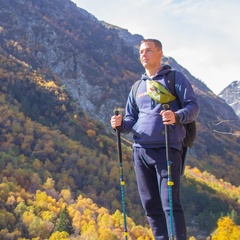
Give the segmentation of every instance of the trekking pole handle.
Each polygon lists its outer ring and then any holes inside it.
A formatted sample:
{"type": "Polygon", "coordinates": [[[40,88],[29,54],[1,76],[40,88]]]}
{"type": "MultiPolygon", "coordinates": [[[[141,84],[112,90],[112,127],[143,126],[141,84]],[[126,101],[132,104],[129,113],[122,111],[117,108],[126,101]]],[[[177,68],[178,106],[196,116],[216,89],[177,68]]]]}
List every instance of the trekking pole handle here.
{"type": "Polygon", "coordinates": [[[163,104],[163,107],[165,111],[170,110],[170,108],[169,104],[163,104]]]}
{"type": "MultiPolygon", "coordinates": [[[[114,115],[117,116],[119,115],[119,110],[114,110],[114,115]]],[[[117,126],[116,129],[119,133],[120,132],[121,126],[117,126]]]]}
{"type": "MultiPolygon", "coordinates": [[[[117,126],[116,129],[116,133],[118,146],[119,160],[121,163],[122,161],[122,156],[121,143],[120,132],[121,126],[117,126]]],[[[117,116],[119,115],[119,111],[118,110],[114,110],[114,115],[117,116]]]]}

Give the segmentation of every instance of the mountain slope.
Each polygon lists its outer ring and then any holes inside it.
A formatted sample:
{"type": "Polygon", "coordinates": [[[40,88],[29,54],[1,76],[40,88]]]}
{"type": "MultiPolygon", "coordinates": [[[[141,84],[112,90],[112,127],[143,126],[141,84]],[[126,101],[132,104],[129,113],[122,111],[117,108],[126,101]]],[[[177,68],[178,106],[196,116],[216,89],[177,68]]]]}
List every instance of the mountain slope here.
{"type": "MultiPolygon", "coordinates": [[[[124,107],[129,90],[134,81],[138,79],[143,70],[139,62],[136,43],[143,38],[138,35],[131,35],[128,31],[99,21],[94,17],[68,0],[39,1],[35,0],[0,0],[0,71],[1,131],[0,140],[1,168],[0,179],[16,184],[33,193],[38,189],[42,189],[47,177],[54,178],[57,191],[69,186],[76,198],[80,193],[92,198],[95,202],[108,208],[111,212],[121,208],[119,193],[119,181],[115,137],[110,131],[109,120],[115,107],[124,107]]],[[[211,173],[219,178],[238,186],[240,140],[233,134],[240,131],[239,119],[231,107],[220,98],[212,93],[206,86],[170,57],[164,57],[163,62],[182,72],[188,77],[196,91],[201,110],[197,123],[198,134],[195,146],[191,150],[189,165],[211,173]]],[[[197,186],[195,181],[183,181],[184,205],[188,210],[189,202],[187,196],[197,196],[212,206],[212,213],[211,223],[203,220],[199,228],[210,233],[222,211],[225,215],[232,210],[238,211],[237,207],[232,207],[231,201],[220,199],[219,209],[214,209],[212,202],[217,200],[205,193],[212,191],[206,185],[197,186]],[[199,192],[198,189],[208,189],[199,192]]],[[[128,212],[135,220],[144,221],[135,181],[130,148],[123,146],[124,166],[127,184],[126,191],[126,203],[128,212]]],[[[199,220],[207,212],[192,211],[197,208],[194,200],[187,214],[188,226],[192,226],[192,218],[199,220]]]]}
{"type": "MultiPolygon", "coordinates": [[[[134,40],[134,46],[129,46],[131,41],[127,40],[121,30],[107,26],[85,11],[69,1],[32,1],[28,0],[16,1],[1,0],[1,27],[1,44],[3,51],[24,62],[34,69],[49,70],[58,77],[62,84],[75,100],[77,105],[92,117],[101,121],[109,129],[109,120],[114,108],[125,106],[127,95],[133,82],[138,79],[143,70],[139,62],[134,40]]],[[[188,77],[196,91],[200,103],[201,111],[198,121],[198,138],[191,152],[196,161],[188,161],[191,166],[195,165],[202,170],[207,169],[220,178],[224,177],[229,181],[238,185],[239,181],[236,177],[232,177],[215,167],[214,158],[218,158],[218,165],[224,164],[227,158],[233,165],[226,165],[226,170],[232,172],[232,176],[236,176],[239,169],[239,147],[238,139],[233,135],[229,137],[220,133],[232,133],[239,131],[240,125],[239,119],[233,110],[222,99],[215,95],[200,81],[194,77],[185,69],[179,65],[171,58],[164,58],[164,62],[181,71],[188,77]],[[231,122],[225,121],[231,119],[231,122]],[[229,149],[229,140],[231,143],[229,149]]],[[[138,35],[131,38],[141,40],[138,35]]]]}

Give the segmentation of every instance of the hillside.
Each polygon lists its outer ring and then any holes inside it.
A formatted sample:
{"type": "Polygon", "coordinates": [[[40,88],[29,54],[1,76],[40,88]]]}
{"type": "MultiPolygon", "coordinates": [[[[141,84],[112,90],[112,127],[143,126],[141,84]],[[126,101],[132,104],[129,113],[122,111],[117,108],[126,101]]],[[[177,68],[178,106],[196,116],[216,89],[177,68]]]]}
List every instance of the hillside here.
{"type": "MultiPolygon", "coordinates": [[[[53,218],[41,215],[45,208],[40,209],[33,207],[32,200],[37,198],[39,191],[45,192],[57,201],[61,199],[60,193],[64,190],[70,191],[73,203],[81,196],[89,198],[100,207],[104,207],[112,214],[121,209],[121,200],[119,190],[119,169],[117,159],[116,139],[109,126],[109,120],[115,107],[124,107],[129,90],[134,81],[138,79],[143,70],[139,63],[136,43],[143,38],[139,35],[132,35],[126,30],[99,21],[94,17],[68,0],[37,1],[33,0],[0,0],[0,161],[0,216],[8,216],[4,221],[0,221],[0,229],[11,235],[16,230],[15,236],[27,237],[31,234],[30,221],[22,219],[17,210],[24,203],[27,209],[21,212],[33,212],[32,220],[44,221],[45,226],[50,224],[48,235],[56,226],[55,220],[60,217],[60,206],[57,211],[52,210],[53,218]]],[[[237,190],[239,185],[240,153],[240,140],[237,134],[240,130],[240,121],[231,107],[223,100],[214,94],[198,79],[194,77],[171,57],[164,57],[163,62],[184,73],[192,83],[200,103],[201,112],[197,123],[198,135],[189,160],[190,169],[196,166],[199,178],[186,175],[183,180],[182,196],[186,213],[189,234],[208,236],[216,226],[217,219],[221,216],[239,214],[239,194],[226,195],[220,183],[226,183],[225,188],[237,190]],[[208,183],[214,179],[222,179],[216,181],[221,191],[216,191],[215,187],[208,183]],[[211,177],[206,181],[199,181],[205,179],[208,173],[211,177]]],[[[131,148],[123,146],[124,173],[126,180],[126,206],[129,217],[138,224],[145,226],[146,223],[138,196],[131,158],[131,148]]],[[[240,220],[236,217],[236,223],[240,220]]]]}
{"type": "MultiPolygon", "coordinates": [[[[124,107],[129,90],[134,81],[138,79],[143,70],[140,64],[136,50],[136,41],[141,40],[139,35],[131,35],[126,31],[98,21],[94,16],[79,8],[69,0],[61,1],[55,0],[50,2],[46,1],[32,1],[28,0],[16,1],[1,0],[1,46],[7,56],[12,55],[17,59],[27,64],[34,70],[38,69],[43,72],[50,72],[59,79],[60,84],[74,100],[78,108],[83,110],[92,118],[101,121],[110,132],[109,119],[116,107],[124,107]]],[[[225,101],[214,94],[199,80],[193,76],[185,69],[169,57],[165,57],[163,62],[168,63],[174,68],[181,71],[188,77],[196,91],[200,104],[200,115],[198,119],[198,132],[197,141],[190,154],[197,160],[188,162],[192,167],[196,166],[203,171],[207,169],[219,178],[223,178],[236,185],[240,185],[237,177],[239,169],[239,139],[234,133],[239,132],[240,121],[233,110],[225,101]],[[225,168],[217,168],[223,164],[225,168]],[[227,160],[232,164],[226,164],[227,160]],[[231,175],[225,173],[231,171],[231,175]]]]}

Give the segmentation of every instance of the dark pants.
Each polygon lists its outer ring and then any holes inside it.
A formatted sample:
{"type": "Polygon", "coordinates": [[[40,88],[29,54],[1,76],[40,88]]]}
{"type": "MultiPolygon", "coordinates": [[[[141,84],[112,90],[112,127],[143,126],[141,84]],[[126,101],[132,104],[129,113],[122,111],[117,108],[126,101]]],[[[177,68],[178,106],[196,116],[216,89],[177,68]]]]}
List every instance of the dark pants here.
{"type": "MultiPolygon", "coordinates": [[[[168,188],[167,184],[168,180],[167,164],[166,159],[166,148],[143,148],[133,147],[133,158],[138,187],[139,192],[143,207],[156,240],[168,240],[170,231],[170,213],[168,192],[168,188]]],[[[169,157],[172,163],[171,166],[171,173],[173,184],[172,189],[173,222],[174,234],[176,240],[186,240],[186,229],[184,213],[180,201],[180,179],[181,175],[180,171],[181,167],[181,155],[180,151],[174,149],[170,149],[169,157]]]]}

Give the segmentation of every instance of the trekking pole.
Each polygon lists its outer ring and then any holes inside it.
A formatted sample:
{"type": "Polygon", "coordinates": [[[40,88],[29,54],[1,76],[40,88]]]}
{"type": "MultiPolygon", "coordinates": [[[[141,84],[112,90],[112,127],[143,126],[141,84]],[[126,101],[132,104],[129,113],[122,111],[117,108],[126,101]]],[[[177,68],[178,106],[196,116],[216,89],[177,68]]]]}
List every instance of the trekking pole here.
{"type": "MultiPolygon", "coordinates": [[[[170,233],[169,240],[174,240],[173,219],[173,213],[172,196],[172,187],[174,184],[173,180],[172,182],[171,171],[171,162],[169,156],[170,151],[169,142],[169,126],[167,125],[165,125],[165,133],[166,151],[166,159],[167,163],[168,179],[167,186],[168,184],[168,196],[169,200],[170,216],[170,233]]],[[[168,104],[164,104],[163,107],[165,111],[169,110],[170,109],[168,104]]]]}
{"type": "MultiPolygon", "coordinates": [[[[125,183],[123,179],[123,174],[122,157],[121,140],[120,135],[120,131],[119,127],[116,127],[116,135],[117,139],[118,153],[119,164],[120,174],[120,181],[121,193],[122,205],[122,209],[124,220],[124,232],[125,240],[128,240],[127,221],[126,220],[125,201],[125,197],[124,188],[125,183]]],[[[115,110],[114,113],[117,117],[119,115],[119,111],[117,110],[115,110]]]]}

